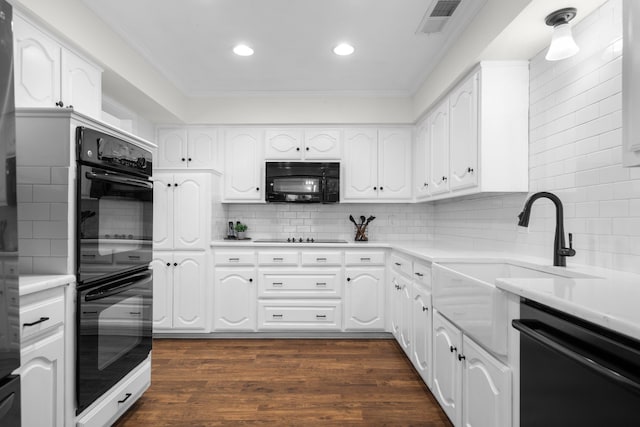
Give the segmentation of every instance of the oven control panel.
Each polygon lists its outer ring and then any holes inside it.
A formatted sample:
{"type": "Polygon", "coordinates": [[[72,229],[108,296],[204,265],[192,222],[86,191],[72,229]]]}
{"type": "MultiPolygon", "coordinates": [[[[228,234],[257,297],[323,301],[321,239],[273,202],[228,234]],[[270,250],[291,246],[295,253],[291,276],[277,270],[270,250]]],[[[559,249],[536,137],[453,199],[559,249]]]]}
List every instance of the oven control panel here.
{"type": "Polygon", "coordinates": [[[152,153],[146,149],[108,134],[84,127],[78,127],[76,133],[76,138],[78,150],[78,159],[83,162],[104,166],[111,166],[121,169],[125,169],[129,171],[150,176],[152,171],[152,153]]]}

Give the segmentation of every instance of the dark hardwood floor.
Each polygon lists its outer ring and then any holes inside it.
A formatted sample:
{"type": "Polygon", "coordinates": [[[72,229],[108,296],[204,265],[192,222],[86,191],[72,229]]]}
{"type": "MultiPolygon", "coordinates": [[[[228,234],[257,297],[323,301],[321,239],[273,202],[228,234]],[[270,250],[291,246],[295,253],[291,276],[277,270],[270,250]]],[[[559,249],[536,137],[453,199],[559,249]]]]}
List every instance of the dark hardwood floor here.
{"type": "Polygon", "coordinates": [[[248,426],[452,426],[395,341],[391,340],[284,340],[278,339],[234,340],[218,339],[198,340],[156,339],[153,344],[152,385],[136,404],[116,423],[116,427],[149,426],[248,426]]]}

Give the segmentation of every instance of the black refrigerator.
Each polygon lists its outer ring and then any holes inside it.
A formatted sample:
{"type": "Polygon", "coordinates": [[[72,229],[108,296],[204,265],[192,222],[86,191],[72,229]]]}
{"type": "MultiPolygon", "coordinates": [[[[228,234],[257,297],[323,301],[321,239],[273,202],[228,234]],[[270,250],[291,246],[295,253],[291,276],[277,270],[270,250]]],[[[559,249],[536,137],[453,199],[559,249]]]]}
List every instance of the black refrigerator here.
{"type": "Polygon", "coordinates": [[[16,179],[16,144],[13,57],[12,6],[4,0],[0,0],[0,426],[7,427],[20,426],[20,377],[11,373],[20,366],[20,340],[18,274],[18,249],[16,179]]]}

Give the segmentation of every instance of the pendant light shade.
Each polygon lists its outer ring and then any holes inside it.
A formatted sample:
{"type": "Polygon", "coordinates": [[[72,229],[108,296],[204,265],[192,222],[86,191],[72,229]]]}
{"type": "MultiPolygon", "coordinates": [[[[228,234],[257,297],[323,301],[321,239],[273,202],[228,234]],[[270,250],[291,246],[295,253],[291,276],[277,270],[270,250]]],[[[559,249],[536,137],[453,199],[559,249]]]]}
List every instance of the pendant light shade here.
{"type": "Polygon", "coordinates": [[[555,61],[565,59],[575,55],[579,52],[579,48],[573,38],[571,27],[569,21],[574,18],[577,12],[575,8],[566,8],[554,12],[546,17],[546,24],[554,27],[553,33],[550,46],[545,58],[550,61],[555,61]]]}

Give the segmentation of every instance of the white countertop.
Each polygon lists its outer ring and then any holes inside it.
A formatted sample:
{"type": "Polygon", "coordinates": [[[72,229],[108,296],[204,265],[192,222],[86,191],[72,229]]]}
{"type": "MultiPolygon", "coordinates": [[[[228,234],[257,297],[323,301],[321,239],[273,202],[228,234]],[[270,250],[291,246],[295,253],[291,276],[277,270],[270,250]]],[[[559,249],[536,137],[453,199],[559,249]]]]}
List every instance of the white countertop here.
{"type": "Polygon", "coordinates": [[[21,296],[44,290],[66,285],[75,282],[75,276],[71,275],[42,275],[35,274],[31,275],[19,275],[19,295],[21,296]]]}
{"type": "Polygon", "coordinates": [[[596,278],[512,278],[498,279],[495,284],[500,289],[538,302],[640,340],[640,275],[582,265],[572,264],[571,258],[567,258],[568,267],[552,267],[551,254],[548,259],[520,255],[509,252],[470,249],[439,241],[423,242],[353,242],[338,244],[297,243],[293,244],[256,243],[251,241],[215,241],[210,244],[214,247],[269,247],[292,248],[299,247],[366,248],[389,248],[429,262],[508,262],[551,271],[564,271],[593,276],[596,278]]]}

